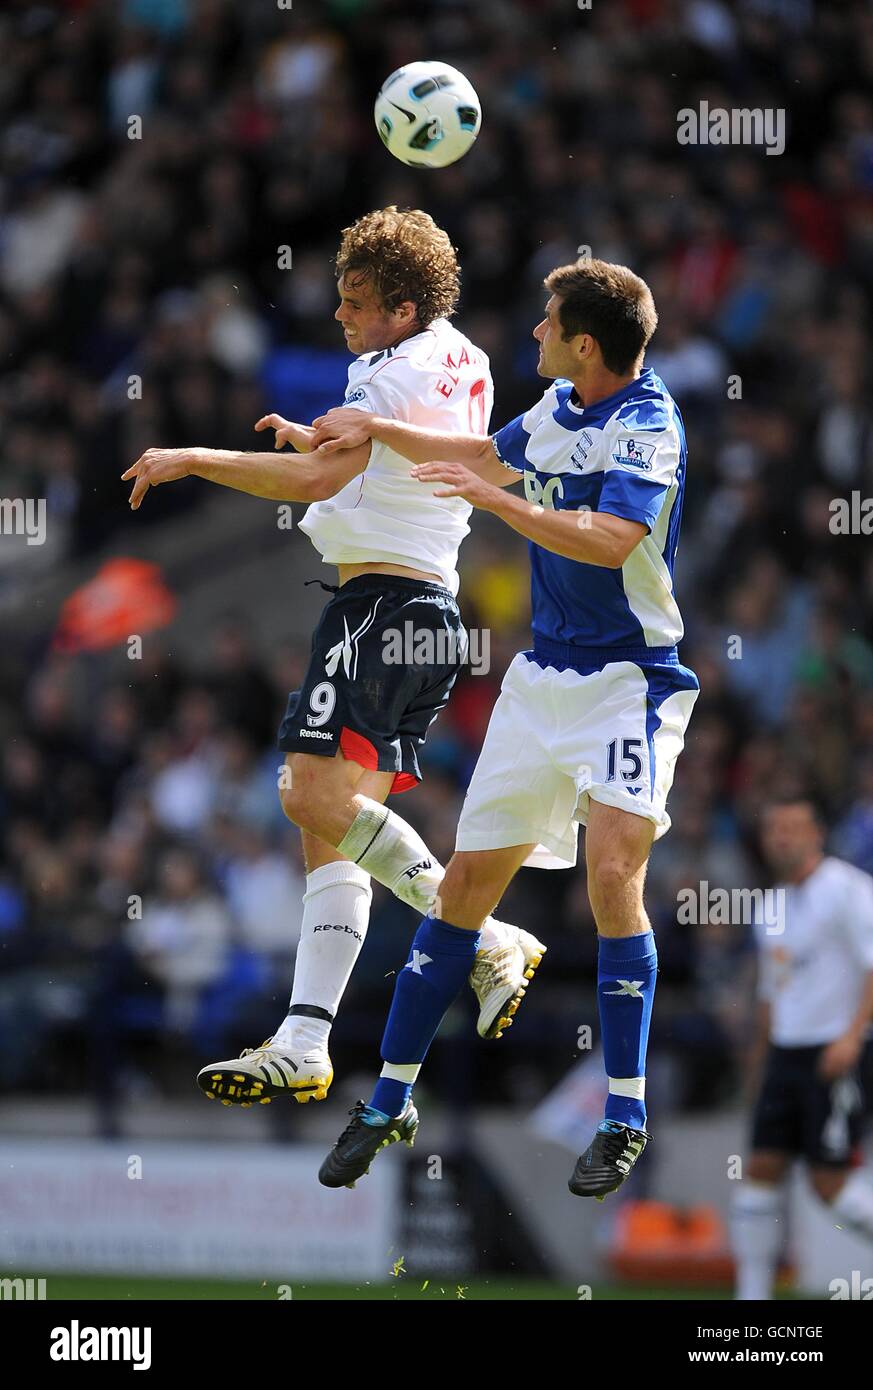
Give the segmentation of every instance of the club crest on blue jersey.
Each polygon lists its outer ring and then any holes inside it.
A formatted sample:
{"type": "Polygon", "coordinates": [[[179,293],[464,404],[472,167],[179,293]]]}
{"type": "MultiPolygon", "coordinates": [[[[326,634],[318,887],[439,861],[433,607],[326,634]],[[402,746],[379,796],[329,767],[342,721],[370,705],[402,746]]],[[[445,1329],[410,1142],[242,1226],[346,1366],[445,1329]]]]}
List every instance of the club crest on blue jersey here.
{"type": "Polygon", "coordinates": [[[617,440],[617,452],[613,453],[612,457],[617,464],[625,466],[632,466],[647,472],[652,471],[652,459],[654,452],[654,445],[638,442],[633,438],[617,440]]]}
{"type": "Polygon", "coordinates": [[[593,443],[593,439],[589,432],[585,429],[582,433],[571,455],[571,463],[573,467],[581,470],[584,466],[593,443]]]}

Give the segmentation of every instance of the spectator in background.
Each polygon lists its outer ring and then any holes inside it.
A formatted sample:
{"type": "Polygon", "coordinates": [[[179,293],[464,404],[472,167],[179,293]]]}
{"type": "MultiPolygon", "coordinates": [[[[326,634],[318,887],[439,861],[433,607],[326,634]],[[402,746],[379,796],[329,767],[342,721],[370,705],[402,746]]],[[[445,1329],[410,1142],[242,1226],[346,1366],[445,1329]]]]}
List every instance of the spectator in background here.
{"type": "Polygon", "coordinates": [[[178,848],[167,853],[159,869],[156,896],[146,901],[141,920],[132,922],[128,932],[129,944],[150,977],[162,988],[167,1026],[178,1032],[190,1031],[195,1021],[197,1007],[204,990],[219,980],[227,964],[232,932],[231,918],[219,895],[207,885],[194,853],[178,848]]]}
{"type": "Polygon", "coordinates": [[[747,703],[752,712],[766,723],[776,725],[784,715],[795,678],[798,651],[803,643],[809,612],[809,598],[802,588],[790,585],[785,569],[773,555],[762,551],[736,582],[729,599],[726,624],[723,630],[724,670],[728,686],[747,703]]]}
{"type": "MultiPolygon", "coordinates": [[[[271,848],[269,839],[260,825],[228,817],[228,854],[225,878],[228,905],[236,921],[239,941],[249,949],[274,959],[276,973],[284,984],[288,971],[288,951],[294,952],[300,933],[305,877],[298,852],[281,852],[271,848]]],[[[296,837],[292,843],[297,851],[296,837]]]]}
{"type": "Polygon", "coordinates": [[[859,771],[856,795],[845,814],[836,825],[833,838],[834,852],[868,873],[873,875],[873,756],[867,754],[862,761],[859,771]]]}

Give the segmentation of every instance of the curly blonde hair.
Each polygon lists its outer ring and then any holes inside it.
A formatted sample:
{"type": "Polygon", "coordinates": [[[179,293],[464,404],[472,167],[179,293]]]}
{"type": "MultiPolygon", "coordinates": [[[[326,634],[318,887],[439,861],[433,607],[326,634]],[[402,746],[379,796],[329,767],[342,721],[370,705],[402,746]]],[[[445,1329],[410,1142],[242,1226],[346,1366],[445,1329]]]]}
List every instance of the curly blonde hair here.
{"type": "Polygon", "coordinates": [[[424,328],[437,318],[452,316],[456,308],[460,291],[460,271],[455,250],[448,236],[427,213],[418,209],[399,210],[394,205],[369,213],[344,230],[336,261],[337,278],[347,276],[352,285],[370,282],[387,312],[407,300],[417,305],[417,319],[424,328]]]}

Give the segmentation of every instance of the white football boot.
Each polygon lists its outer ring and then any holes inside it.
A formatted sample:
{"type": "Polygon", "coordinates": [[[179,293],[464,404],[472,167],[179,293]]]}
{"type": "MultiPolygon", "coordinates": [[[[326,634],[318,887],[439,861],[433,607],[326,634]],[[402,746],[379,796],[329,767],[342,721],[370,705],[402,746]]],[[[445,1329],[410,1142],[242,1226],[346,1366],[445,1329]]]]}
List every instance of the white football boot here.
{"type": "Polygon", "coordinates": [[[482,1038],[499,1038],[505,1028],[510,1026],[525,994],[527,982],[531,980],[547,948],[531,934],[510,924],[497,921],[491,918],[488,924],[499,940],[488,949],[479,949],[469,980],[479,1002],[480,1008],[477,1031],[482,1038]]]}
{"type": "Polygon", "coordinates": [[[239,1057],[207,1065],[198,1073],[197,1084],[209,1099],[218,1099],[225,1105],[237,1104],[246,1107],[255,1103],[266,1104],[276,1097],[287,1096],[301,1104],[325,1098],[333,1078],[333,1070],[326,1047],[313,1047],[297,1051],[282,1045],[271,1048],[272,1038],[268,1038],[258,1049],[243,1049],[239,1057]]]}

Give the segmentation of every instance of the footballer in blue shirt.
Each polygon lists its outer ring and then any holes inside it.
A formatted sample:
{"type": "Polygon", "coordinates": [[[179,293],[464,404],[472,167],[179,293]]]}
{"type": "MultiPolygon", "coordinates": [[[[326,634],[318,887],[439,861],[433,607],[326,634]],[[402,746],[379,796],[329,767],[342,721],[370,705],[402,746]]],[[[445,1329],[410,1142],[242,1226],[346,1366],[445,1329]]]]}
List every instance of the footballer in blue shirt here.
{"type": "MultiPolygon", "coordinates": [[[[509,666],[465,800],[455,848],[434,909],[418,929],[407,965],[399,972],[382,1046],[384,1067],[369,1104],[355,1107],[350,1124],[322,1166],[320,1178],[328,1186],[353,1185],[379,1149],[400,1138],[411,1144],[419,1120],[410,1095],[428,1046],[470,969],[482,924],[522,864],[561,868],[576,864],[578,824],[586,825],[587,886],[598,933],[598,1001],[608,1088],[605,1116],[569,1181],[571,1193],[602,1198],[624,1182],[646,1145],[645,1062],[658,958],[642,895],[651,843],[669,829],[666,801],[699,686],[676,652],[684,629],[672,586],[687,464],[682,417],[662,381],[642,363],[658,319],[649,286],[626,267],[588,258],[550,273],[545,316],[533,332],[539,344],[539,374],[553,381],[537,404],[491,436],[442,434],[359,412],[333,411],[317,422],[313,444],[327,452],[376,439],[412,460],[414,476],[442,497],[458,496],[498,517],[530,542],[533,644],[509,666]],[[506,490],[521,483],[524,496],[506,490]]],[[[520,999],[507,1008],[506,1025],[520,999]]]]}

